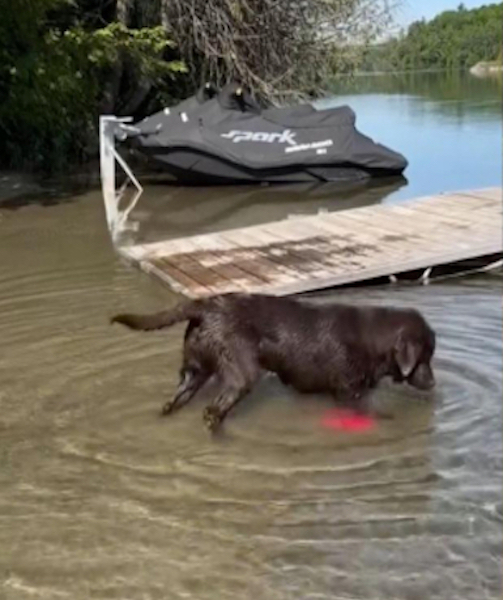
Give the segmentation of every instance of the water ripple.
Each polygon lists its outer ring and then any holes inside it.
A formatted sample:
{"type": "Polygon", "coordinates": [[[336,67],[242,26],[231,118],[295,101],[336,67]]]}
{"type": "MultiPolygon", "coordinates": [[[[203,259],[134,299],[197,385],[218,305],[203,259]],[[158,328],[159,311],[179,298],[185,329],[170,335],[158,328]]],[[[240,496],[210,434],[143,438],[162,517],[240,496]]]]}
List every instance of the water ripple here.
{"type": "MultiPolygon", "coordinates": [[[[0,266],[0,326],[5,350],[0,357],[0,460],[0,543],[0,570],[10,574],[0,584],[8,598],[165,598],[168,584],[173,598],[292,599],[437,599],[496,600],[500,595],[502,449],[501,364],[501,287],[498,279],[484,278],[470,284],[330,293],[314,296],[319,303],[335,297],[357,302],[390,303],[420,307],[438,333],[438,351],[434,362],[439,386],[430,398],[405,388],[383,384],[372,400],[391,409],[394,419],[382,421],[374,431],[357,435],[328,432],[320,427],[321,418],[332,403],[326,398],[296,396],[273,379],[266,379],[230,417],[221,436],[210,437],[202,425],[202,398],[171,418],[160,418],[158,409],[174,391],[178,377],[182,331],[179,327],[161,334],[136,334],[107,324],[110,314],[125,308],[148,311],[174,299],[115,260],[104,232],[98,233],[92,252],[72,227],[53,249],[46,216],[41,230],[29,229],[41,253],[15,253],[14,264],[0,266]]],[[[95,207],[77,204],[60,208],[69,214],[80,211],[89,236],[96,222],[95,207]]],[[[13,220],[18,232],[28,229],[19,210],[13,220]]],[[[0,249],[6,255],[17,238],[8,235],[0,249]]]]}

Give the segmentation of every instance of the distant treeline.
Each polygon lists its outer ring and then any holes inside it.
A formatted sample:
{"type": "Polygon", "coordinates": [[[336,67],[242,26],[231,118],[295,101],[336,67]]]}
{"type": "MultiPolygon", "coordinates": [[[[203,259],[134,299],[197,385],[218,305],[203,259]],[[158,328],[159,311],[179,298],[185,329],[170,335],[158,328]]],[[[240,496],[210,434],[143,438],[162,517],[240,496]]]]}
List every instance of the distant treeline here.
{"type": "Polygon", "coordinates": [[[480,61],[501,59],[503,4],[493,4],[470,10],[460,4],[457,10],[443,12],[430,21],[423,20],[414,22],[408,29],[397,38],[371,48],[366,52],[360,67],[362,71],[384,71],[399,70],[468,68],[480,61]]]}

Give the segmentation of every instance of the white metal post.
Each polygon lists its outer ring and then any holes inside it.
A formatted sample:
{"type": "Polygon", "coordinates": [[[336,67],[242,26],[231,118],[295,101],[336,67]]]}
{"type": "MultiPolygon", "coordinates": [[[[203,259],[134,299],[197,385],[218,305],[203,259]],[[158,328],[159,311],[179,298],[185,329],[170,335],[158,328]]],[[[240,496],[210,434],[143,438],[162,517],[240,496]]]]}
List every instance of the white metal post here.
{"type": "Polygon", "coordinates": [[[117,218],[118,213],[116,200],[115,163],[115,159],[113,155],[113,151],[115,143],[114,132],[114,125],[115,117],[111,116],[100,116],[99,132],[100,134],[100,161],[101,181],[102,191],[105,208],[107,223],[109,231],[112,234],[117,218]]]}
{"type": "Polygon", "coordinates": [[[115,149],[115,140],[119,133],[123,138],[127,137],[127,131],[132,129],[125,125],[131,118],[121,118],[111,115],[102,115],[100,119],[99,127],[100,139],[100,166],[102,191],[108,228],[114,244],[119,234],[127,228],[127,218],[144,190],[125,161],[115,149]],[[131,201],[124,210],[120,210],[119,204],[129,181],[134,185],[136,191],[131,201]],[[116,185],[116,161],[128,177],[125,183],[117,192],[116,185]]]}

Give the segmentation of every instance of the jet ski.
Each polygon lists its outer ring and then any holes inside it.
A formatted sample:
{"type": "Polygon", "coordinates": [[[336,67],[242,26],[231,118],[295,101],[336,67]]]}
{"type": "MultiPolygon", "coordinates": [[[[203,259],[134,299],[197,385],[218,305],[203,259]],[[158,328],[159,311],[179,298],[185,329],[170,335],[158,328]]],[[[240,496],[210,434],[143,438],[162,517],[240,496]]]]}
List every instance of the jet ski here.
{"type": "Polygon", "coordinates": [[[311,104],[280,108],[268,106],[263,108],[239,83],[230,83],[219,92],[207,84],[194,96],[177,105],[150,116],[130,127],[129,142],[132,148],[159,165],[182,184],[190,185],[233,184],[260,182],[280,183],[352,181],[382,176],[400,175],[407,166],[407,160],[401,154],[373,141],[355,128],[356,115],[348,105],[319,111],[311,104]]]}

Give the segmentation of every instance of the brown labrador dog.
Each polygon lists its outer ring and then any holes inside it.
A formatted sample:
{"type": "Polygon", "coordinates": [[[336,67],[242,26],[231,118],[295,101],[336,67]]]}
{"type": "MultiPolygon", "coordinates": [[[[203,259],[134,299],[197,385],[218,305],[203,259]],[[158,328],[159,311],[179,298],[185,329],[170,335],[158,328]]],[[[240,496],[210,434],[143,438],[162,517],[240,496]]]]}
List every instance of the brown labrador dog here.
{"type": "Polygon", "coordinates": [[[358,408],[364,392],[375,386],[384,376],[389,376],[396,382],[405,382],[421,390],[433,388],[435,381],[430,363],[435,349],[435,334],[419,312],[409,309],[334,304],[314,305],[300,300],[261,295],[227,294],[206,299],[186,302],[173,309],[150,315],[119,314],[111,320],[137,330],[153,330],[169,327],[178,322],[189,321],[185,336],[183,363],[180,383],[174,397],[163,408],[163,414],[168,414],[189,402],[199,389],[215,374],[220,379],[221,391],[204,411],[204,421],[211,430],[219,425],[231,408],[249,392],[263,371],[275,372],[282,382],[301,392],[327,392],[335,396],[356,402],[358,408]]]}

